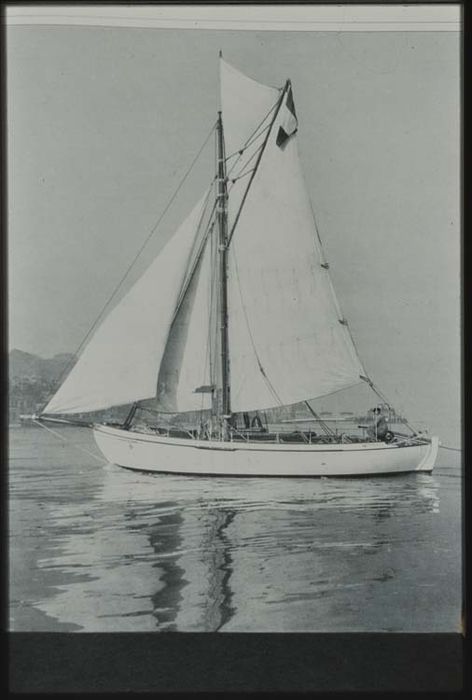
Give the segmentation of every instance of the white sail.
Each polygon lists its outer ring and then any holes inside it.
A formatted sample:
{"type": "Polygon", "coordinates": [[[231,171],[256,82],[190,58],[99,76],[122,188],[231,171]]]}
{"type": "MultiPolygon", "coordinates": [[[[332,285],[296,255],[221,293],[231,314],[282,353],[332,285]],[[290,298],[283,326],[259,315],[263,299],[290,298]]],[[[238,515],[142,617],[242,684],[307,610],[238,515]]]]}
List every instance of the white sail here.
{"type": "Polygon", "coordinates": [[[211,268],[211,244],[208,240],[188,286],[172,325],[160,367],[157,390],[157,409],[164,412],[178,412],[204,410],[211,407],[211,392],[202,391],[202,387],[208,387],[212,384],[210,357],[210,345],[213,334],[210,330],[211,314],[211,286],[212,281],[211,268]]]}
{"type": "Polygon", "coordinates": [[[188,273],[189,263],[195,253],[196,237],[207,195],[196,206],[146,271],[100,325],[85,348],[71,372],[43,411],[48,414],[87,412],[155,397],[159,369],[181,288],[188,273]]]}
{"type": "Polygon", "coordinates": [[[220,58],[220,80],[221,102],[228,183],[232,207],[228,214],[228,228],[230,232],[235,221],[231,214],[236,213],[243,198],[249,182],[251,172],[255,165],[281,94],[281,89],[266,86],[248,77],[220,58]]]}
{"type": "MultiPolygon", "coordinates": [[[[229,334],[232,411],[242,411],[291,403],[324,395],[360,382],[360,375],[365,373],[356,352],[348,329],[341,318],[339,308],[317,238],[309,199],[306,191],[298,154],[295,123],[288,102],[292,94],[286,93],[240,215],[230,247],[229,262],[229,334]]],[[[252,103],[258,104],[254,81],[243,82],[240,74],[234,77],[235,90],[231,85],[232,77],[228,74],[222,86],[224,92],[222,100],[226,142],[237,148],[237,141],[249,131],[248,112],[252,103]],[[226,112],[227,104],[231,104],[231,114],[226,112]],[[236,117],[241,114],[241,128],[236,117]]],[[[242,197],[233,197],[229,195],[229,221],[235,221],[242,197]]],[[[261,87],[260,102],[266,99],[267,88],[261,87]]],[[[260,116],[256,109],[252,127],[256,127],[260,116]]]]}
{"type": "Polygon", "coordinates": [[[226,157],[230,156],[238,151],[254,136],[257,129],[261,125],[260,131],[270,123],[270,114],[272,109],[276,104],[280,95],[280,89],[263,85],[243,74],[225,61],[220,58],[220,75],[221,105],[223,116],[226,157]]]}
{"type": "MultiPolygon", "coordinates": [[[[221,98],[229,179],[228,230],[236,226],[229,250],[228,299],[231,402],[233,411],[251,410],[318,397],[357,383],[365,374],[340,311],[318,241],[298,157],[296,141],[297,122],[291,93],[260,84],[221,61],[221,98]],[[252,170],[258,166],[252,180],[252,170]]],[[[69,376],[46,407],[44,413],[74,413],[91,411],[156,397],[158,409],[173,412],[209,408],[211,395],[196,389],[219,384],[218,334],[210,286],[217,280],[214,238],[199,258],[203,239],[198,235],[207,197],[202,199],[156,259],[95,332],[69,376]]]]}

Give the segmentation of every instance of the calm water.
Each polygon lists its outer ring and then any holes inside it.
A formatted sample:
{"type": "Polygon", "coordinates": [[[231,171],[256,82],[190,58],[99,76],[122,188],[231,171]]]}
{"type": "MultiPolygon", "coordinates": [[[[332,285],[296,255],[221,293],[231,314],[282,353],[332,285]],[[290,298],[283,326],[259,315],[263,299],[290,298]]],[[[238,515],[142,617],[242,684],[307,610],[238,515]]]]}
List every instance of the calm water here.
{"type": "Polygon", "coordinates": [[[59,428],[67,444],[41,428],[19,428],[10,431],[10,629],[25,631],[312,631],[459,631],[461,608],[461,494],[460,453],[441,450],[434,473],[355,479],[227,479],[144,474],[105,464],[83,450],[99,455],[88,429],[59,428]]]}

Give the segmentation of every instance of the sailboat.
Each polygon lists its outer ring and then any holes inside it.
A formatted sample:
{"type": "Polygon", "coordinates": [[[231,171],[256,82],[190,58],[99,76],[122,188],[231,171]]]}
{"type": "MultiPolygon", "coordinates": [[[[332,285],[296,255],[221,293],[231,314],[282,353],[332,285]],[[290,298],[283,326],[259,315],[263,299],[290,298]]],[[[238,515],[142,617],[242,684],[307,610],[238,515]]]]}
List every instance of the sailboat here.
{"type": "Polygon", "coordinates": [[[385,399],[364,369],[334,290],[302,172],[297,143],[298,121],[290,79],[280,88],[263,85],[231,66],[220,56],[220,107],[215,124],[216,164],[205,193],[156,258],[95,330],[68,376],[42,412],[42,419],[92,412],[119,406],[130,406],[125,422],[93,424],[95,443],[109,462],[129,469],[194,475],[292,477],[369,475],[433,470],[440,440],[419,433],[409,426],[410,434],[378,433],[338,434],[315,411],[309,401],[364,383],[385,399]],[[273,429],[260,418],[268,408],[304,404],[317,430],[273,429]],[[156,414],[152,424],[140,425],[137,416],[151,405],[156,414]],[[194,426],[181,421],[184,416],[194,417],[194,426]]]}

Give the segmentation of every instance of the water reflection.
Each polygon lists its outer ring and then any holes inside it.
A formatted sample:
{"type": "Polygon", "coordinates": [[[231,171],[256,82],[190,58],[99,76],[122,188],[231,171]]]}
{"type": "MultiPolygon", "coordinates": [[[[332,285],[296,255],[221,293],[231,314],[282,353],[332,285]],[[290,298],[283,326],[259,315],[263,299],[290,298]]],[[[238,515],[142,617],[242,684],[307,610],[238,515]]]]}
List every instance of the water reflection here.
{"type": "MultiPolygon", "coordinates": [[[[332,631],[426,629],[431,598],[427,596],[442,556],[435,529],[440,506],[440,483],[435,475],[423,474],[355,479],[264,479],[189,477],[132,472],[110,465],[98,469],[95,464],[72,462],[71,456],[63,452],[58,463],[56,451],[54,470],[56,487],[42,503],[47,512],[45,532],[34,533],[40,538],[37,563],[44,585],[37,587],[33,605],[51,619],[90,631],[332,631]]],[[[27,467],[12,486],[18,497],[37,505],[39,493],[44,494],[45,480],[51,481],[51,465],[46,458],[35,479],[27,467]]]]}
{"type": "Polygon", "coordinates": [[[180,589],[188,583],[184,577],[185,569],[178,565],[174,555],[181,547],[182,539],[179,533],[183,518],[181,512],[174,512],[162,516],[157,526],[151,527],[149,534],[149,541],[157,557],[157,563],[153,565],[160,569],[160,582],[163,586],[151,596],[153,607],[153,614],[156,619],[159,628],[171,631],[176,629],[174,622],[182,599],[180,589]]]}
{"type": "Polygon", "coordinates": [[[158,588],[151,596],[157,627],[160,631],[176,631],[180,629],[211,631],[218,631],[236,613],[231,601],[233,595],[230,585],[232,566],[231,544],[226,531],[236,514],[233,510],[225,508],[209,508],[202,513],[191,510],[187,513],[175,503],[167,504],[173,511],[160,515],[159,520],[146,527],[150,544],[156,556],[153,566],[158,572],[159,583],[158,588]]]}
{"type": "MultiPolygon", "coordinates": [[[[153,566],[159,573],[159,589],[150,595],[157,627],[161,631],[192,630],[257,629],[257,619],[265,629],[271,615],[271,606],[284,607],[290,629],[290,605],[305,602],[305,613],[309,610],[308,601],[327,600],[371,582],[382,583],[396,578],[396,569],[383,563],[382,550],[388,552],[395,544],[419,541],[416,527],[405,532],[404,524],[406,516],[411,526],[416,516],[437,512],[439,507],[439,485],[433,476],[415,474],[400,478],[293,480],[190,478],[132,473],[109,466],[98,498],[106,503],[119,503],[124,497],[131,510],[125,512],[125,522],[139,521],[140,530],[145,533],[154,554],[153,566]],[[380,554],[381,565],[373,567],[365,559],[380,554]],[[382,523],[391,519],[398,520],[399,529],[382,523]]],[[[314,618],[296,622],[304,630],[326,618],[314,610],[314,618]]],[[[275,623],[277,629],[288,629],[285,624],[275,623]]]]}

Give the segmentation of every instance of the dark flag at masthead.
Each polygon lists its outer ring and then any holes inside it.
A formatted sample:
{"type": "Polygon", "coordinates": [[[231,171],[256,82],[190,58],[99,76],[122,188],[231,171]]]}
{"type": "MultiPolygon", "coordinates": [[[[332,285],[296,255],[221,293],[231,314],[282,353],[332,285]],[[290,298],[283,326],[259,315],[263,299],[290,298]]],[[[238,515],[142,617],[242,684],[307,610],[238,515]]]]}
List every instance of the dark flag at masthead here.
{"type": "Polygon", "coordinates": [[[276,140],[276,146],[283,147],[288,139],[297,131],[298,123],[295,110],[292,91],[292,87],[289,87],[282,108],[282,117],[276,140]]]}

